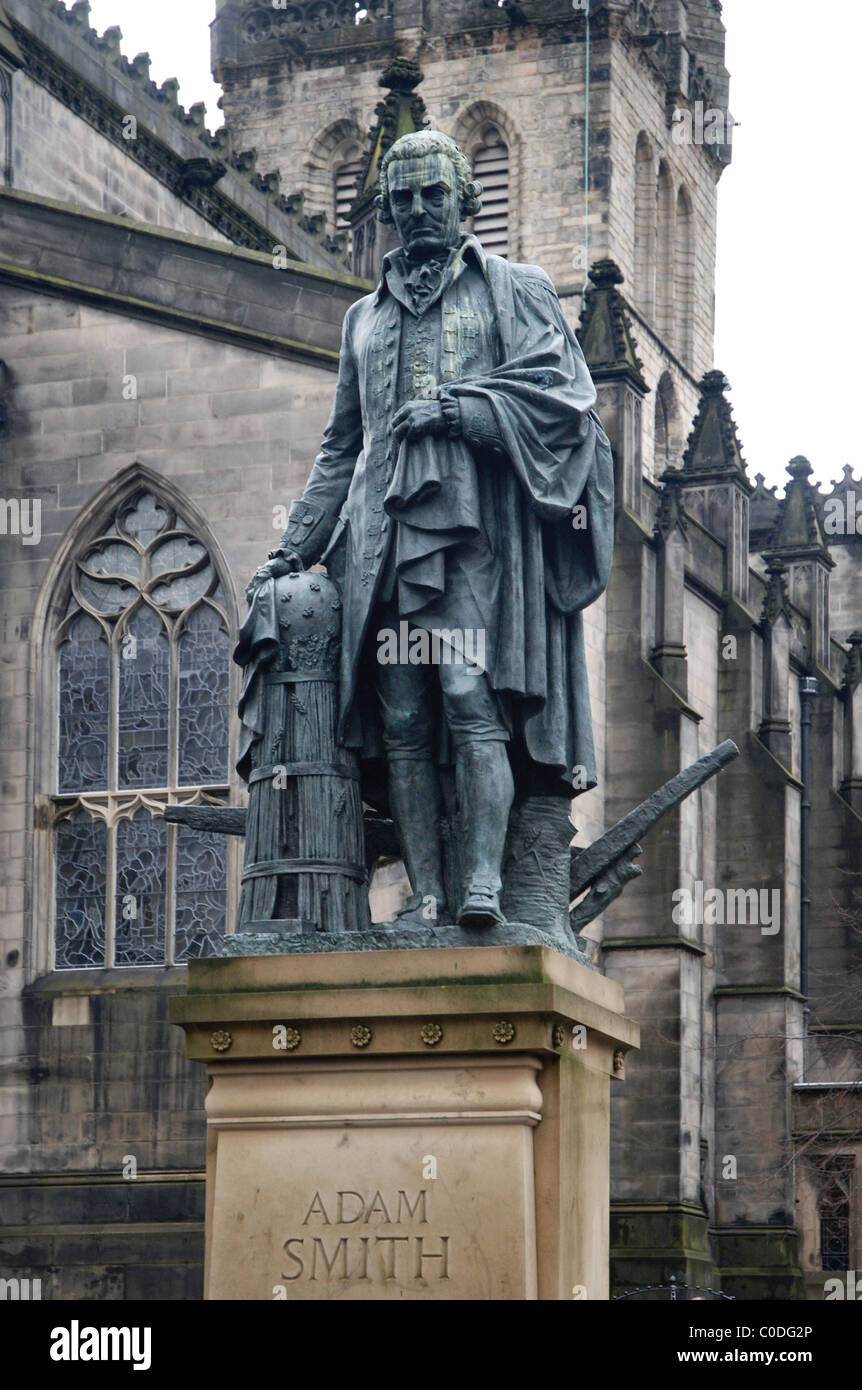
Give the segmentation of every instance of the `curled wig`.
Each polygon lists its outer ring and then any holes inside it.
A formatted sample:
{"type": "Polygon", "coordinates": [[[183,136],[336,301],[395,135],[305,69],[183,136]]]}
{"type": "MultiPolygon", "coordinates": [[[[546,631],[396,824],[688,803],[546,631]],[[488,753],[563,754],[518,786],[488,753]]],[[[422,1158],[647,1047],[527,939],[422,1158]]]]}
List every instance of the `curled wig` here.
{"type": "Polygon", "coordinates": [[[381,191],[376,200],[379,222],[392,226],[393,218],[389,194],[388,169],[394,161],[404,159],[417,159],[430,154],[441,154],[449,159],[455,171],[459,193],[461,220],[474,216],[481,210],[482,185],[473,179],[469,163],[465,154],[455,141],[441,132],[433,130],[422,130],[402,137],[393,144],[384,157],[380,171],[380,185],[381,191]]]}

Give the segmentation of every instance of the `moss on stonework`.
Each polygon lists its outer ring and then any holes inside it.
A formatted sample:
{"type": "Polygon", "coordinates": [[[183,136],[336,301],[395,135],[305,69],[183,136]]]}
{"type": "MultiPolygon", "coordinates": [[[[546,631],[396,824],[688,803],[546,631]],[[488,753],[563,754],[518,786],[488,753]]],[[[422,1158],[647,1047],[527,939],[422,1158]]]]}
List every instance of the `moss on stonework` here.
{"type": "Polygon", "coordinates": [[[773,1300],[804,1300],[806,1283],[798,1262],[799,1233],[793,1226],[732,1227],[717,1231],[709,1228],[705,1213],[670,1204],[664,1207],[650,1204],[636,1211],[621,1205],[611,1212],[611,1267],[615,1293],[638,1287],[667,1283],[672,1275],[676,1282],[716,1289],[740,1299],[773,1300]]]}

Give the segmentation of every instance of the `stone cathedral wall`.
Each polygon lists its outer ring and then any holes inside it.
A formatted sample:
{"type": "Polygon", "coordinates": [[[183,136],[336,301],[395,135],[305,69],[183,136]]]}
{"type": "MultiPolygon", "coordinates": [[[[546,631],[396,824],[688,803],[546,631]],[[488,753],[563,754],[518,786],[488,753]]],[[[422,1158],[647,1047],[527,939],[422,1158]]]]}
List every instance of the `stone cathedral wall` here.
{"type": "MultiPolygon", "coordinates": [[[[227,602],[232,638],[245,607],[244,584],[280,536],[289,502],[303,490],[331,405],[341,318],[356,291],[324,276],[291,285],[263,257],[225,258],[217,243],[130,232],[119,221],[65,212],[8,194],[3,210],[5,259],[31,259],[33,283],[0,285],[0,318],[5,366],[2,471],[4,499],[25,499],[38,510],[38,544],[12,533],[0,536],[0,685],[4,716],[0,730],[0,851],[3,861],[0,943],[0,1204],[3,1210],[2,1268],[22,1278],[42,1277],[46,1299],[200,1298],[203,1244],[204,1076],[184,1058],[180,1034],[167,1023],[167,999],[184,985],[185,967],[54,971],[51,944],[50,806],[56,783],[51,607],[75,541],[99,531],[93,509],[109,489],[142,482],[170,499],[193,527],[199,520],[233,587],[227,602]],[[239,303],[249,337],[250,283],[231,300],[229,283],[234,275],[262,276],[256,351],[243,343],[238,325],[179,326],[178,305],[190,294],[203,308],[203,282],[228,291],[223,304],[239,303]],[[36,268],[51,245],[61,282],[83,236],[88,250],[77,257],[77,278],[112,278],[112,310],[52,292],[51,281],[36,268]],[[259,328],[278,302],[277,327],[299,337],[306,321],[314,343],[286,355],[259,328]],[[162,301],[127,312],[114,272],[125,257],[138,299],[150,288],[162,301]],[[290,312],[308,294],[308,322],[290,312]]],[[[229,844],[233,911],[237,890],[239,844],[229,844]]],[[[231,798],[241,802],[241,785],[232,777],[231,798]]],[[[98,514],[105,525],[112,514],[107,503],[98,514]]],[[[239,693],[233,672],[231,706],[239,693]]]]}
{"type": "Polygon", "coordinates": [[[23,71],[13,75],[13,186],[25,191],[99,211],[210,238],[226,243],[228,239],[155,177],[129,158],[122,148],[98,132],[23,71]]]}

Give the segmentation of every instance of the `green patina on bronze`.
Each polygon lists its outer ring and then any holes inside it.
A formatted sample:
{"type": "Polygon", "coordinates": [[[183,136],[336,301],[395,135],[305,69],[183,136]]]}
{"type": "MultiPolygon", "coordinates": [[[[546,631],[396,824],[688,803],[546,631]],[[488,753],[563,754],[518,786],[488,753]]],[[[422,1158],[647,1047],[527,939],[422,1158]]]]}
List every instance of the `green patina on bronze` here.
{"type": "MultiPolygon", "coordinates": [[[[278,645],[273,623],[272,584],[288,571],[322,559],[343,594],[337,743],[361,761],[363,800],[392,818],[414,894],[399,916],[402,926],[425,928],[429,901],[437,924],[487,928],[511,918],[533,923],[567,944],[571,795],[597,783],[581,613],[606,587],[613,542],[613,464],[610,447],[595,412],[596,394],[582,353],[545,272],[490,256],[458,226],[480,209],[480,189],[461,150],[439,131],[413,131],[382,151],[398,113],[392,104],[366,171],[366,191],[379,164],[378,219],[395,227],[402,246],[385,258],[379,288],[346,314],[335,403],[320,453],[280,545],[249,586],[251,607],[236,656],[247,672],[241,704],[240,771],[271,761],[264,711],[264,678],[278,645]],[[450,671],[448,657],[430,671],[406,661],[374,663],[374,633],[399,630],[402,623],[417,631],[483,635],[481,665],[450,671]],[[587,526],[573,526],[575,507],[588,517],[587,526]]],[[[389,72],[386,79],[411,90],[417,74],[389,72]]],[[[302,912],[272,910],[285,923],[302,912]]],[[[247,855],[246,875],[259,872],[247,855]]]]}

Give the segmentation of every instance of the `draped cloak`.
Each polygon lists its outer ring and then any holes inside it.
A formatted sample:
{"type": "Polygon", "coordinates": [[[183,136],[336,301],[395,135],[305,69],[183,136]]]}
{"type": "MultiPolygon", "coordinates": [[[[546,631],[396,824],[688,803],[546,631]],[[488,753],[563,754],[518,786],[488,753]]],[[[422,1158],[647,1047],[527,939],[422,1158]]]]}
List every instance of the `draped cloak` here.
{"type": "MultiPolygon", "coordinates": [[[[572,770],[579,767],[578,790],[597,782],[581,613],[606,587],[613,548],[613,461],[609,443],[594,409],[596,392],[580,348],[562,312],[551,281],[541,269],[486,255],[472,236],[459,249],[473,256],[485,276],[503,358],[493,370],[445,382],[445,392],[460,403],[463,437],[434,436],[394,445],[391,426],[403,309],[386,287],[386,268],[378,291],[352,306],[346,315],[334,409],[301,503],[337,520],[323,561],[343,593],[339,739],[369,759],[382,756],[373,680],[376,633],[369,626],[389,545],[394,545],[398,614],[418,627],[466,626],[447,597],[447,578],[456,566],[470,585],[470,618],[480,615],[485,632],[485,669],[509,731],[514,765],[537,764],[572,795],[572,770]]],[[[248,670],[242,705],[241,763],[260,723],[254,664],[248,670]]],[[[255,604],[245,630],[244,655],[270,650],[262,625],[254,623],[255,604]]],[[[302,533],[297,521],[282,543],[298,547],[302,533]]],[[[259,617],[265,619],[268,596],[259,590],[259,617]]],[[[442,729],[440,760],[452,756],[442,729]]]]}

